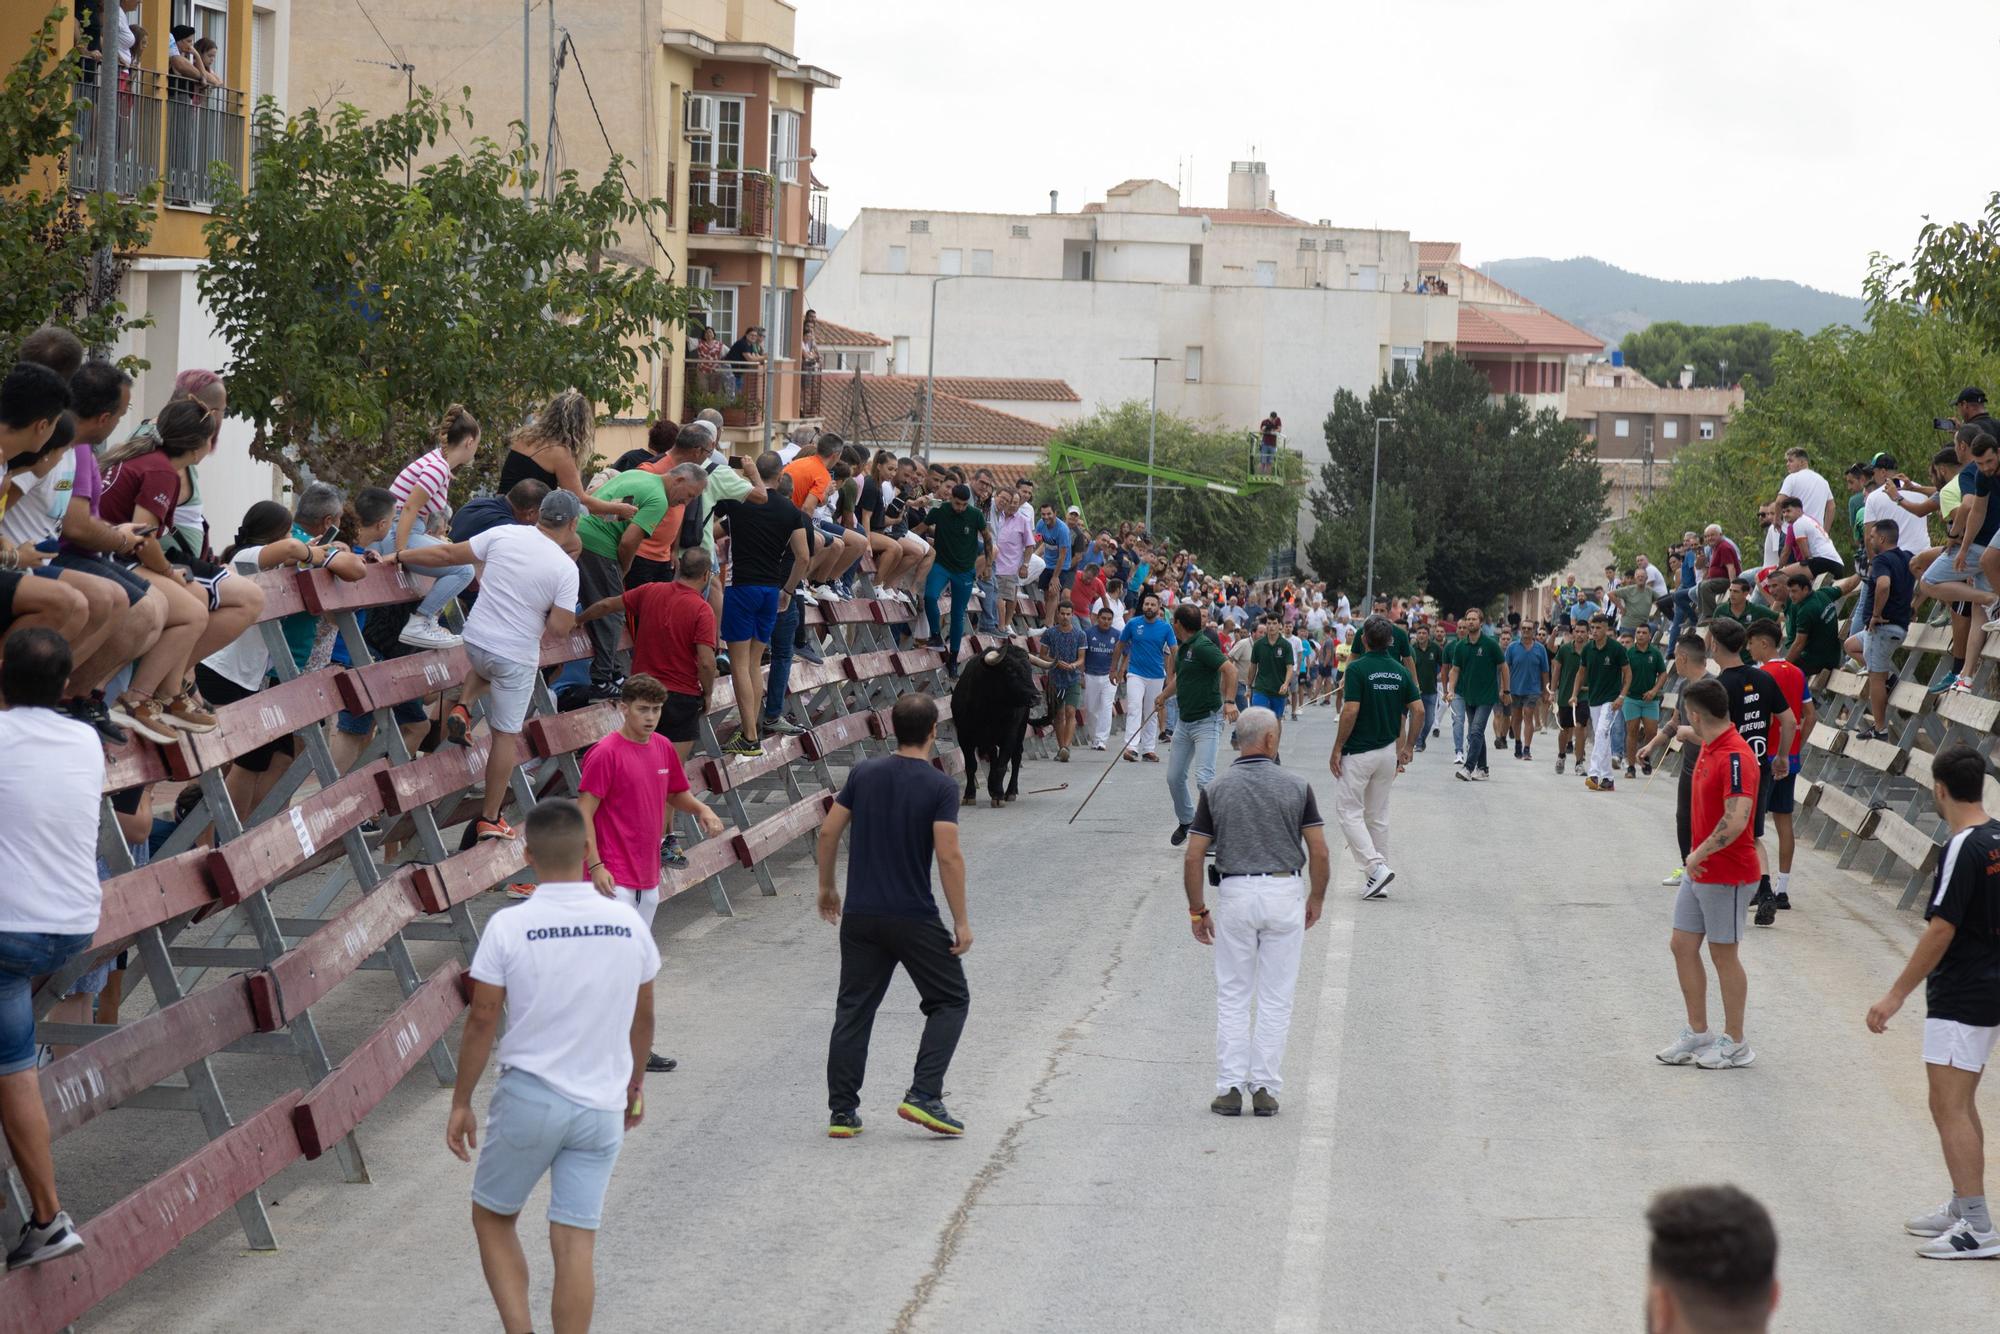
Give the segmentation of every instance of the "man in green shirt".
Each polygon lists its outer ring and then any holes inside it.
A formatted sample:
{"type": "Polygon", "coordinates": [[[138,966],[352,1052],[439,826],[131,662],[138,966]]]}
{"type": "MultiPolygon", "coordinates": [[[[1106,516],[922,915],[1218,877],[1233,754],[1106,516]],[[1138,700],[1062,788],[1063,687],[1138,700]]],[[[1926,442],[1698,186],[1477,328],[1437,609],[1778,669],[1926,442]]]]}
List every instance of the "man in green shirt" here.
{"type": "Polygon", "coordinates": [[[1394,874],[1386,862],[1388,843],[1387,817],[1391,783],[1411,759],[1416,739],[1422,735],[1425,714],[1416,678],[1395,654],[1392,623],[1382,616],[1371,616],[1359,634],[1364,652],[1351,659],[1346,672],[1338,736],[1328,764],[1338,784],[1335,795],[1336,814],[1351,852],[1367,872],[1362,898],[1382,899],[1394,874]]]}
{"type": "Polygon", "coordinates": [[[1572,704],[1587,704],[1593,734],[1586,781],[1591,791],[1615,791],[1611,757],[1613,728],[1618,725],[1619,705],[1626,694],[1632,672],[1625,649],[1611,637],[1610,618],[1601,614],[1591,619],[1591,636],[1581,652],[1581,669],[1572,689],[1572,704]]]}
{"type": "Polygon", "coordinates": [[[1660,714],[1659,696],[1665,685],[1667,664],[1664,656],[1653,643],[1650,627],[1641,625],[1635,633],[1635,642],[1628,654],[1629,683],[1622,703],[1623,724],[1626,735],[1626,777],[1636,777],[1634,758],[1640,759],[1647,774],[1651,774],[1651,760],[1640,755],[1642,747],[1658,729],[1660,714]]]}
{"type": "Polygon", "coordinates": [[[1284,634],[1281,619],[1273,615],[1260,623],[1260,634],[1252,649],[1252,706],[1268,708],[1282,720],[1295,669],[1295,656],[1289,640],[1284,634]]]}
{"type": "Polygon", "coordinates": [[[1578,771],[1583,771],[1588,730],[1588,715],[1579,716],[1572,703],[1574,684],[1581,665],[1581,650],[1588,637],[1582,626],[1573,626],[1561,631],[1561,639],[1553,655],[1557,675],[1556,694],[1559,731],[1556,773],[1564,773],[1566,757],[1573,751],[1578,771]]]}
{"type": "Polygon", "coordinates": [[[1655,599],[1653,592],[1637,567],[1629,571],[1626,581],[1618,586],[1613,595],[1620,609],[1619,628],[1634,630],[1649,623],[1655,599]]]}
{"type": "Polygon", "coordinates": [[[1211,631],[1204,628],[1202,610],[1190,601],[1176,608],[1172,622],[1177,648],[1168,656],[1166,680],[1154,708],[1163,729],[1167,699],[1177,700],[1179,720],[1174,729],[1166,776],[1178,826],[1169,841],[1175,846],[1184,845],[1201,796],[1213,778],[1223,723],[1236,720],[1236,669],[1211,631]],[[1192,795],[1187,787],[1190,768],[1196,781],[1192,795]]]}
{"type": "Polygon", "coordinates": [[[1812,576],[1804,573],[1793,573],[1780,582],[1789,599],[1784,616],[1785,656],[1810,677],[1820,671],[1838,667],[1842,657],[1841,629],[1837,605],[1839,594],[1834,586],[1814,590],[1812,576]]]}
{"type": "Polygon", "coordinates": [[[1412,639],[1408,631],[1390,615],[1390,599],[1385,595],[1377,595],[1373,602],[1373,614],[1389,624],[1392,637],[1391,656],[1401,663],[1413,675],[1416,669],[1414,659],[1412,639]]]}
{"type": "Polygon", "coordinates": [[[1438,735],[1439,730],[1436,724],[1438,679],[1445,666],[1445,652],[1443,646],[1434,640],[1430,624],[1418,624],[1411,648],[1411,665],[1416,679],[1425,716],[1431,723],[1429,731],[1419,730],[1416,737],[1415,751],[1424,752],[1429,737],[1438,735]]]}
{"type": "Polygon", "coordinates": [[[952,590],[946,665],[947,675],[956,680],[967,609],[974,580],[985,577],[993,559],[993,538],[980,508],[971,504],[971,488],[961,482],[952,488],[949,500],[935,504],[916,521],[929,525],[937,557],[925,584],[925,601],[928,614],[929,643],[935,645],[940,638],[941,598],[947,585],[952,590]]]}
{"type": "Polygon", "coordinates": [[[637,511],[632,519],[620,519],[587,512],[578,525],[578,537],[585,551],[618,564],[621,574],[629,568],[641,542],[652,533],[671,508],[663,476],[641,469],[633,469],[615,475],[592,494],[594,498],[603,501],[622,501],[634,505],[637,511]]]}
{"type": "MultiPolygon", "coordinates": [[[[586,513],[576,526],[579,591],[583,607],[623,595],[624,581],[642,541],[666,518],[671,507],[699,495],[707,479],[692,481],[698,470],[690,466],[687,472],[676,470],[664,476],[638,468],[618,474],[593,494],[596,499],[626,502],[636,507],[637,513],[629,521],[586,513]]],[[[593,621],[588,628],[594,646],[590,670],[593,691],[600,699],[614,696],[618,679],[624,675],[629,655],[616,648],[624,617],[622,612],[593,621]]]]}
{"type": "Polygon", "coordinates": [[[1728,616],[1747,626],[1752,621],[1762,619],[1777,622],[1780,618],[1779,613],[1750,599],[1754,586],[1749,576],[1740,576],[1731,581],[1727,589],[1727,601],[1718,607],[1715,614],[1728,616]]]}
{"type": "Polygon", "coordinates": [[[1466,731],[1462,765],[1454,774],[1462,781],[1483,781],[1490,777],[1487,764],[1487,730],[1500,693],[1499,686],[1503,654],[1497,639],[1484,633],[1484,614],[1476,608],[1470,609],[1460,621],[1460,639],[1448,656],[1449,673],[1444,693],[1447,704],[1455,697],[1462,702],[1466,731]]]}

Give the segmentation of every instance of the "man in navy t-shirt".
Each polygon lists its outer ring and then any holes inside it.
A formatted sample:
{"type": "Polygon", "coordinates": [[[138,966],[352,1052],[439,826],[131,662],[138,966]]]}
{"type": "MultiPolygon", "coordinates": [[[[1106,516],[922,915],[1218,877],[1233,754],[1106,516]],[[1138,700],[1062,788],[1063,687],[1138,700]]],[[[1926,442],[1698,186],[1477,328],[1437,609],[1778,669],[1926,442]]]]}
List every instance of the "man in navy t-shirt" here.
{"type": "Polygon", "coordinates": [[[1113,665],[1120,640],[1118,631],[1113,628],[1114,612],[1108,604],[1097,610],[1084,630],[1084,715],[1087,738],[1092,750],[1106,750],[1114,707],[1113,665]]]}
{"type": "Polygon", "coordinates": [[[820,828],[818,913],[840,929],[841,974],[828,1060],[830,1137],[847,1138],[861,1133],[858,1105],[873,1019],[899,963],[917,989],[926,1021],[911,1082],[897,1115],[939,1134],[962,1135],[964,1125],[949,1114],[942,1101],[942,1083],[968,1013],[969,993],[960,958],[972,945],[957,824],[959,797],[956,781],[930,763],[938,721],[937,705],[925,694],[899,697],[890,712],[897,752],[862,762],[852,770],[820,828]],[[845,905],[834,886],[834,863],[840,837],[852,824],[845,905]],[[934,856],[955,930],[944,930],[932,893],[930,868],[934,856]]]}

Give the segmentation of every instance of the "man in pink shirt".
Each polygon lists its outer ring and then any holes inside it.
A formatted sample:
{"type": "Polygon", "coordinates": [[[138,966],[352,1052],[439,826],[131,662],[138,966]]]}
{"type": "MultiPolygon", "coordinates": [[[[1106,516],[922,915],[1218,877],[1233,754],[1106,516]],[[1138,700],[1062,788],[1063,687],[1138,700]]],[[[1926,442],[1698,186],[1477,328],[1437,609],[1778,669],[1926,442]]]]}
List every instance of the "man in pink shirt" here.
{"type": "Polygon", "coordinates": [[[996,493],[993,523],[995,554],[993,569],[998,605],[995,612],[1003,628],[1011,627],[1018,603],[1020,583],[1028,577],[1028,557],[1034,534],[1028,508],[1019,503],[1018,493],[1012,488],[1002,487],[996,493]]]}
{"type": "MultiPolygon", "coordinates": [[[[598,893],[632,905],[650,931],[658,906],[662,867],[661,846],[667,827],[667,807],[694,815],[705,839],[721,834],[724,822],[693,794],[673,744],[655,735],[668,694],[663,684],[649,675],[635,674],[625,679],[621,696],[622,725],[591,748],[583,762],[578,802],[586,827],[585,869],[598,893]]],[[[657,1073],[675,1069],[676,1061],[652,1052],[646,1070],[657,1073]]]]}

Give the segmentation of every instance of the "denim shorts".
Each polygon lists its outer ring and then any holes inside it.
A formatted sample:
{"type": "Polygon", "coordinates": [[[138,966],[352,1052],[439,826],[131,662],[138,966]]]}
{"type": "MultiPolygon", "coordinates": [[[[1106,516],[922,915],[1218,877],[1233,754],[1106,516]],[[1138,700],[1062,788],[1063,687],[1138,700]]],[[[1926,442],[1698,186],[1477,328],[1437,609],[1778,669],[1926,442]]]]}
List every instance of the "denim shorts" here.
{"type": "Polygon", "coordinates": [[[1906,627],[1885,624],[1863,631],[1864,668],[1870,673],[1887,673],[1894,670],[1893,653],[1903,642],[1907,634],[1906,627]]]}
{"type": "MultiPolygon", "coordinates": [[[[374,712],[354,713],[343,708],[338,715],[337,727],[340,732],[357,736],[368,736],[374,731],[375,717],[374,712]]],[[[399,727],[429,722],[429,715],[423,697],[400,702],[392,706],[392,714],[399,727]]]]}
{"type": "Polygon", "coordinates": [[[494,1213],[511,1216],[519,1213],[544,1174],[552,1178],[548,1221],[592,1231],[599,1226],[604,1200],[623,1137],[623,1113],[585,1107],[561,1095],[538,1077],[518,1069],[503,1069],[489,1104],[471,1192],[472,1201],[494,1213]]]}
{"type": "Polygon", "coordinates": [[[92,934],[58,934],[0,931],[0,1077],[35,1068],[37,1061],[32,996],[33,980],[53,972],[90,945],[92,934]]]}

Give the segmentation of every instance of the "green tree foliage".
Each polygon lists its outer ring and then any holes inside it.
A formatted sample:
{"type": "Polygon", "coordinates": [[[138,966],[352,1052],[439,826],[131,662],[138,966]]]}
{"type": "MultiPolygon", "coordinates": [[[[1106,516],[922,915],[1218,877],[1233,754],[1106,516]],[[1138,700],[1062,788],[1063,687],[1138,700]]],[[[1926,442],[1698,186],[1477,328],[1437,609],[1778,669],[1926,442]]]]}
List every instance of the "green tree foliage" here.
{"type": "Polygon", "coordinates": [[[1340,390],[1324,427],[1330,457],[1310,500],[1319,527],[1308,549],[1316,570],[1344,570],[1338,586],[1359,594],[1365,556],[1375,418],[1397,419],[1381,431],[1382,500],[1377,513],[1377,590],[1400,594],[1426,590],[1448,608],[1478,607],[1563,567],[1606,515],[1607,485],[1587,436],[1549,410],[1532,413],[1517,395],[1495,402],[1484,374],[1448,352],[1419,365],[1415,375],[1386,378],[1364,399],[1340,390]],[[1408,544],[1403,552],[1387,554],[1391,540],[1408,544]]]}
{"type": "MultiPolygon", "coordinates": [[[[1294,545],[1303,469],[1296,455],[1281,451],[1278,470],[1285,484],[1248,487],[1235,497],[1216,491],[1180,489],[1167,482],[1156,483],[1151,533],[1174,549],[1187,549],[1202,568],[1210,573],[1262,576],[1273,552],[1294,545]]],[[[1251,471],[1253,444],[1250,435],[1163,413],[1158,418],[1154,458],[1158,465],[1235,484],[1246,482],[1251,471]]],[[[1058,480],[1046,466],[1037,474],[1037,494],[1047,499],[1067,494],[1067,482],[1076,483],[1080,507],[1094,531],[1145,518],[1144,477],[1117,469],[1093,467],[1058,480]]],[[[1057,439],[1070,445],[1144,462],[1147,456],[1149,404],[1130,400],[1059,429],[1057,439]]]]}
{"type": "Polygon", "coordinates": [[[1933,418],[1950,416],[1953,399],[1965,385],[2000,386],[2000,352],[1983,347],[1973,326],[1901,302],[1876,301],[1868,330],[1834,327],[1788,345],[1775,357],[1773,382],[1753,393],[1717,441],[1692,443],[1678,453],[1665,486],[1613,532],[1613,552],[1621,567],[1641,550],[1657,562],[1683,532],[1718,522],[1740,544],[1758,532],[1754,514],[1760,501],[1773,498],[1784,475],[1783,455],[1792,447],[1803,447],[1840,496],[1844,469],[1881,451],[1892,453],[1913,478],[1925,478],[1929,456],[1950,443],[1948,435],[1932,428],[1933,418]]]}
{"type": "Polygon", "coordinates": [[[1990,196],[1983,215],[1970,222],[1939,223],[1928,220],[1919,232],[1917,246],[1908,260],[1892,262],[1881,256],[1874,257],[1866,290],[1873,306],[1896,302],[1908,302],[1966,327],[1983,348],[2000,348],[2000,190],[1990,196]]]}
{"type": "MultiPolygon", "coordinates": [[[[382,482],[429,443],[433,425],[447,405],[464,402],[497,439],[556,391],[576,387],[612,416],[643,400],[647,367],[666,354],[687,310],[686,294],[649,266],[609,261],[621,231],[664,216],[663,201],[631,202],[618,158],[592,187],[567,172],[532,206],[521,198],[523,179],[534,185],[532,156],[517,123],[505,147],[481,136],[466,152],[420,168],[406,189],[403,165],[470,117],[425,89],[402,111],[373,120],[353,106],[281,116],[268,101],[255,112],[263,145],[250,192],[227,188],[208,229],[210,260],[200,287],[236,357],[229,369],[232,408],[255,423],[252,453],[298,480],[303,472],[350,487],[382,482]]],[[[463,481],[474,484],[492,477],[501,451],[488,447],[463,481]]]]}
{"type": "Polygon", "coordinates": [[[103,193],[86,198],[70,194],[66,175],[78,146],[71,97],[82,67],[80,52],[57,56],[57,44],[70,7],[63,4],[46,15],[23,56],[0,83],[0,274],[0,348],[11,348],[40,324],[56,320],[71,329],[90,347],[110,347],[122,329],[143,327],[148,321],[130,318],[116,297],[118,270],[101,275],[95,257],[101,248],[128,255],[149,237],[155,185],[133,202],[103,193]]]}
{"type": "Polygon", "coordinates": [[[1683,366],[1693,366],[1693,387],[1730,387],[1741,381],[1762,385],[1771,382],[1773,361],[1780,348],[1799,335],[1761,323],[1707,326],[1668,321],[1654,323],[1625,337],[1620,346],[1627,363],[1657,384],[1676,385],[1683,366]]]}

